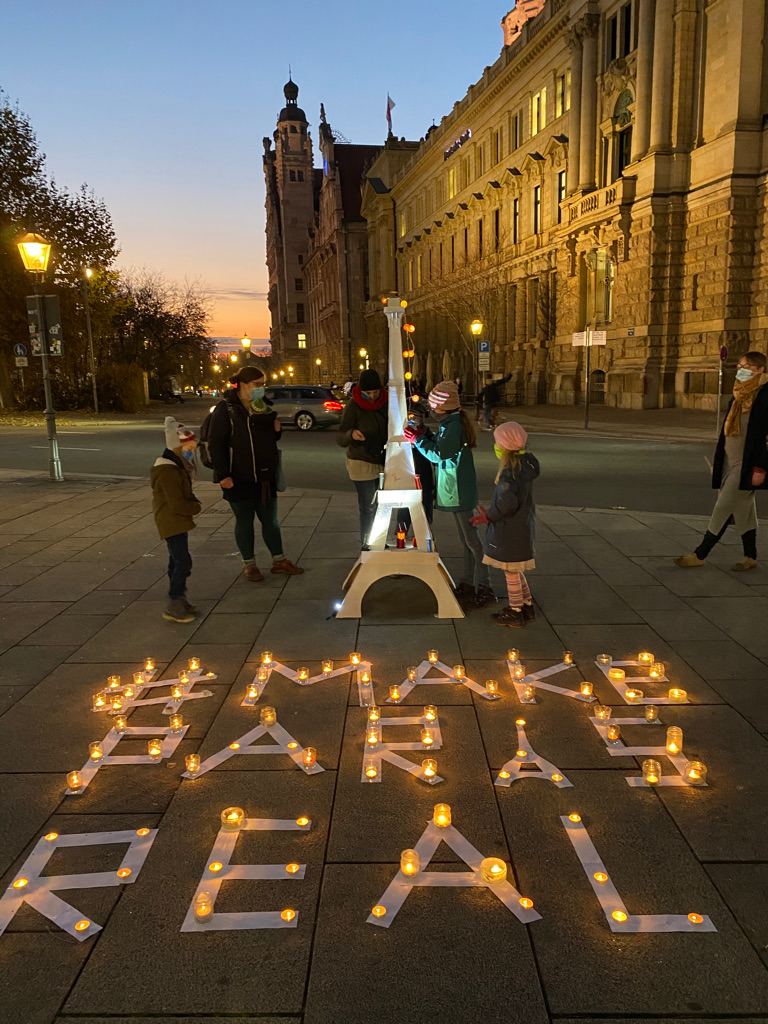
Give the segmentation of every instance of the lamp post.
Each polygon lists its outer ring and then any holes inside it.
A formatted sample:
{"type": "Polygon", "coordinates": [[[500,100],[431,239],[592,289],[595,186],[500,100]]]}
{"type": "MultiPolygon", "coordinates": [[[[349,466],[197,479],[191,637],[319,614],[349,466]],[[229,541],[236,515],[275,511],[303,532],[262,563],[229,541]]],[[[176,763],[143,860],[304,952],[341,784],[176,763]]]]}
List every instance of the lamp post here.
{"type": "Polygon", "coordinates": [[[94,410],[96,417],[99,413],[95,361],[91,319],[90,312],[89,289],[90,281],[94,273],[93,268],[87,267],[84,270],[83,284],[82,282],[87,335],[89,354],[90,369],[92,380],[92,386],[94,410]]]}
{"type": "Polygon", "coordinates": [[[241,345],[246,361],[249,359],[251,349],[252,341],[245,332],[241,340],[241,345]]]}
{"type": "Polygon", "coordinates": [[[482,321],[476,318],[471,323],[469,326],[470,331],[475,341],[474,361],[475,367],[475,376],[477,391],[479,395],[480,389],[479,351],[479,343],[484,329],[484,325],[482,321]]]}
{"type": "Polygon", "coordinates": [[[49,473],[51,480],[61,483],[64,479],[60,460],[49,368],[48,341],[48,330],[46,321],[44,296],[40,295],[38,283],[42,283],[49,261],[51,246],[43,236],[33,233],[27,233],[16,243],[25,269],[33,275],[35,295],[31,297],[37,315],[39,336],[41,345],[41,360],[45,402],[45,417],[49,451],[49,473]]]}

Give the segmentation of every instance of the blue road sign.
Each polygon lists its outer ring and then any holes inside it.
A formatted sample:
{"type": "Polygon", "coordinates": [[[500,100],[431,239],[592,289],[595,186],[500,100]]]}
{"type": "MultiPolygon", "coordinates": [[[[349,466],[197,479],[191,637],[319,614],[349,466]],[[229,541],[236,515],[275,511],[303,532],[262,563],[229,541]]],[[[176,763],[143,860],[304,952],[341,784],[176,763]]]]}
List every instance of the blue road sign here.
{"type": "Polygon", "coordinates": [[[480,340],[478,343],[478,352],[483,353],[490,353],[491,349],[491,345],[490,341],[484,340],[480,340]]]}
{"type": "Polygon", "coordinates": [[[14,344],[14,355],[17,357],[23,357],[27,356],[28,352],[26,345],[20,343],[14,344]]]}

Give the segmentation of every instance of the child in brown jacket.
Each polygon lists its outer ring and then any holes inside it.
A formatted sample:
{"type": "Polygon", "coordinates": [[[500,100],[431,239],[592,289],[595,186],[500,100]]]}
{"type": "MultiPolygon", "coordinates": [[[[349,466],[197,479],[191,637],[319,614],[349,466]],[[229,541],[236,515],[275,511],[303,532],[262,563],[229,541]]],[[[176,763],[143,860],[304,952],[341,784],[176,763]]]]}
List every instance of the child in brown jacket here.
{"type": "Polygon", "coordinates": [[[193,517],[201,512],[201,505],[192,491],[192,479],[194,472],[194,453],[197,443],[194,431],[181,425],[172,417],[166,417],[164,422],[166,446],[162,456],[155,461],[151,471],[154,517],[161,538],[165,540],[169,551],[168,577],[169,581],[169,601],[163,616],[168,621],[186,623],[193,621],[197,611],[188,601],[186,595],[186,584],[192,568],[192,560],[189,552],[188,533],[195,526],[193,517]]]}

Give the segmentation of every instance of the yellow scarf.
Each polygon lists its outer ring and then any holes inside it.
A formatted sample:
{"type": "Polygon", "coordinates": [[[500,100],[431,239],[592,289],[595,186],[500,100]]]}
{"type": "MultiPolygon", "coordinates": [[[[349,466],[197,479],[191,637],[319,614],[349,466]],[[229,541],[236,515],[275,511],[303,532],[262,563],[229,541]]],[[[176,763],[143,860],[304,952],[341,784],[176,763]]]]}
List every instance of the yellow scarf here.
{"type": "Polygon", "coordinates": [[[741,415],[750,411],[757,391],[768,382],[764,370],[759,370],[747,381],[735,381],[733,389],[733,400],[724,425],[724,432],[726,436],[738,436],[741,431],[741,415]]]}

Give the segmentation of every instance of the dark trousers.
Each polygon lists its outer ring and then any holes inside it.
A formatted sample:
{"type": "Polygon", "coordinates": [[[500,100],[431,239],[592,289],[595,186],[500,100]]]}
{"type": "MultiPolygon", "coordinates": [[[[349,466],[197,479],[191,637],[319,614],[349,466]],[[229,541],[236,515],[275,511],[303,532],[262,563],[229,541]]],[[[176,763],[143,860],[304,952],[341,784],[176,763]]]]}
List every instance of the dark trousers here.
{"type": "Polygon", "coordinates": [[[248,562],[254,560],[255,542],[254,520],[258,517],[264,542],[273,557],[283,555],[282,538],[277,516],[277,496],[263,503],[253,499],[230,502],[235,519],[235,540],[239,551],[244,561],[248,562]]]}
{"type": "Polygon", "coordinates": [[[357,493],[358,501],[361,546],[367,545],[369,536],[375,516],[376,508],[375,500],[379,485],[378,477],[372,480],[353,481],[357,493]]]}
{"type": "Polygon", "coordinates": [[[174,600],[182,598],[186,591],[186,583],[192,569],[192,559],[189,551],[188,540],[188,533],[184,532],[166,538],[169,555],[168,572],[169,584],[169,599],[174,600]]]}

